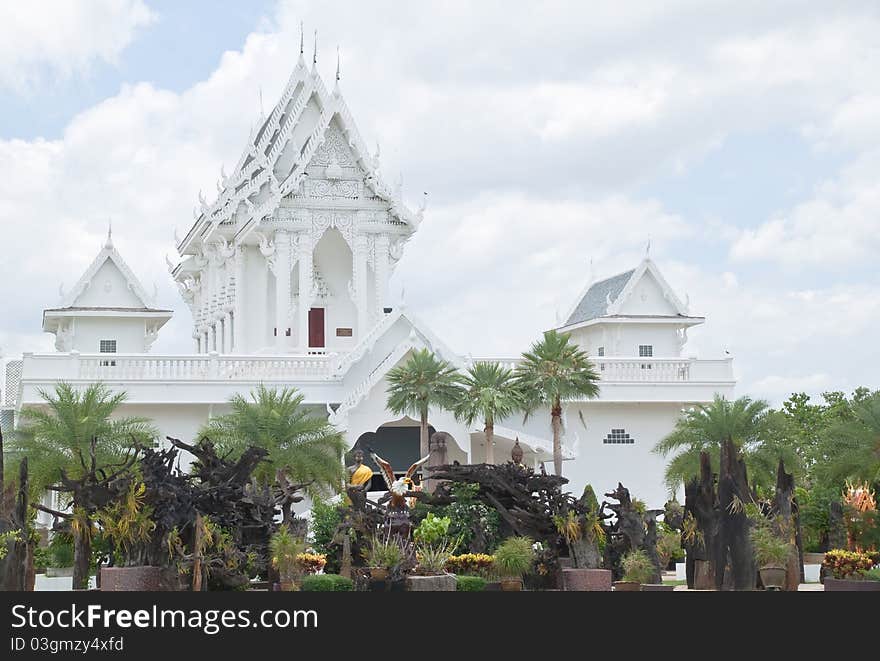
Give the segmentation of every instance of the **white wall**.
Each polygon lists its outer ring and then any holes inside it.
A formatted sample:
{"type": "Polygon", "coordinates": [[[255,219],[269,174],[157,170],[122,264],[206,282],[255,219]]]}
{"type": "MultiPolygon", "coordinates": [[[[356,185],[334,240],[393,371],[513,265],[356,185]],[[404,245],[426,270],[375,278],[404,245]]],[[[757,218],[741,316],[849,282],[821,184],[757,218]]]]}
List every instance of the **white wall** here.
{"type": "Polygon", "coordinates": [[[144,353],[145,322],[143,318],[85,317],[78,317],[73,320],[74,330],[73,348],[82,353],[99,353],[99,341],[115,339],[117,343],[117,353],[144,353]]]}
{"type": "Polygon", "coordinates": [[[577,434],[576,458],[563,464],[563,474],[570,479],[569,490],[578,495],[586,484],[592,484],[597,494],[609,492],[620,482],[629,489],[632,495],[645,501],[649,507],[661,507],[669,497],[662,479],[667,460],[652,452],[653,447],[673,429],[681,411],[682,404],[629,403],[625,404],[607,404],[590,403],[572,406],[567,413],[569,424],[567,437],[570,443],[577,434]],[[603,440],[613,428],[623,428],[634,440],[634,444],[604,444],[603,440]],[[577,415],[578,410],[582,411],[586,424],[586,430],[577,415]]]}
{"type": "Polygon", "coordinates": [[[653,357],[678,357],[680,353],[677,331],[681,326],[664,323],[624,323],[608,321],[591,326],[574,330],[571,334],[572,339],[592,356],[596,356],[599,347],[604,347],[605,356],[616,356],[631,357],[639,355],[639,345],[653,345],[653,357]]]}
{"type": "Polygon", "coordinates": [[[114,263],[108,259],[99,269],[88,285],[72,305],[80,307],[122,307],[139,308],[143,307],[143,303],[128,287],[127,282],[114,263]]]}

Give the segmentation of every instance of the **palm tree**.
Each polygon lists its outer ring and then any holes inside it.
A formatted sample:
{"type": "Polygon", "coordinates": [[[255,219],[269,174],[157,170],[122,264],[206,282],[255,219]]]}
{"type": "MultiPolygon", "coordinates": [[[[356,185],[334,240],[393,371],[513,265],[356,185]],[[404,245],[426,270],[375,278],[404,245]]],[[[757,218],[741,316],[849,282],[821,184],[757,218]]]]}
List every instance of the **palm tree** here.
{"type": "Polygon", "coordinates": [[[519,385],[524,394],[527,413],[543,405],[550,406],[553,449],[554,470],[556,475],[562,475],[561,433],[562,429],[562,402],[567,400],[596,398],[599,393],[598,376],[586,353],[570,340],[570,334],[561,334],[553,329],[544,333],[542,340],[533,344],[530,351],[523,354],[523,360],[518,367],[516,374],[519,385]]]}
{"type": "Polygon", "coordinates": [[[494,465],[494,424],[497,419],[502,419],[524,408],[524,399],[515,379],[512,371],[495,362],[475,362],[461,380],[462,388],[452,409],[457,419],[471,426],[477,418],[483,421],[487,447],[486,452],[486,463],[494,465]]]}
{"type": "Polygon", "coordinates": [[[859,480],[880,481],[880,391],[854,404],[852,419],[837,421],[822,433],[821,446],[827,462],[817,471],[832,481],[840,483],[848,479],[859,480]]]}
{"type": "Polygon", "coordinates": [[[446,408],[451,407],[458,398],[460,390],[460,378],[456,369],[446,361],[438,358],[427,349],[415,350],[406,362],[390,370],[387,375],[388,386],[387,390],[388,398],[387,405],[390,411],[399,415],[417,415],[420,422],[420,457],[427,456],[429,452],[428,431],[428,417],[430,406],[436,406],[446,408]]]}
{"type": "Polygon", "coordinates": [[[770,488],[775,482],[778,462],[781,457],[789,468],[799,467],[798,458],[792,449],[779,440],[781,436],[774,427],[782,422],[769,411],[767,402],[743,396],[732,401],[716,394],[711,404],[701,404],[683,412],[674,429],[653,448],[653,452],[665,457],[672,455],[664,474],[665,483],[671,493],[700,473],[700,452],[708,451],[714,472],[718,472],[721,443],[730,438],[741,451],[747,467],[752,485],[761,488],[770,488]]]}
{"type": "Polygon", "coordinates": [[[313,415],[303,406],[304,396],[293,388],[271,389],[261,385],[248,398],[239,394],[233,395],[229,401],[232,411],[228,414],[211,419],[199,432],[199,436],[209,438],[220,450],[237,459],[248,447],[259,447],[268,451],[267,460],[258,466],[254,474],[262,484],[276,483],[282,493],[281,505],[285,523],[290,519],[290,508],[295,500],[293,493],[301,488],[313,495],[320,495],[329,490],[334,493],[340,489],[344,475],[342,459],[345,448],[343,436],[324,417],[313,415]]]}
{"type": "Polygon", "coordinates": [[[83,588],[87,585],[91,548],[91,536],[96,505],[89,496],[95,489],[130,470],[141,446],[152,441],[159,434],[147,419],[140,417],[112,417],[126,400],[125,392],[114,393],[103,384],[95,383],[80,391],[67,383],[58,383],[53,393],[39,392],[46,404],[45,408],[26,408],[22,410],[23,426],[13,439],[13,454],[28,459],[32,487],[41,491],[50,490],[70,494],[70,501],[66,504],[73,512],[60,512],[38,506],[49,514],[70,520],[74,541],[74,565],[73,588],[83,588]]]}

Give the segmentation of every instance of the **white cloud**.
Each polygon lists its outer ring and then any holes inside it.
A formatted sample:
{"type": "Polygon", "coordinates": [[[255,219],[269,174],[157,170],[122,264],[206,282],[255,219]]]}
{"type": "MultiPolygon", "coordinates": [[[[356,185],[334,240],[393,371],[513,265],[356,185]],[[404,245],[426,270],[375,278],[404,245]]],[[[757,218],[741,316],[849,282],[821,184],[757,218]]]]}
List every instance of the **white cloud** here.
{"type": "MultiPolygon", "coordinates": [[[[872,113],[880,86],[869,73],[880,65],[876,44],[877,16],[859,14],[827,21],[813,4],[794,3],[784,21],[763,3],[723,2],[708,10],[698,3],[609,10],[562,2],[535,15],[504,3],[378,4],[365,5],[282,4],[275,25],[250,35],[241,50],[226,52],[209,78],[178,94],[132,80],[118,94],[74,117],[57,141],[0,140],[0,223],[3,229],[0,292],[5,314],[0,339],[7,355],[51,346],[39,334],[40,310],[55,303],[59,281],[74,282],[95,255],[112,216],[117,246],[148,287],[160,284],[160,301],[177,309],[154,351],[189,351],[189,314],[165,272],[163,253],[172,254],[172,227],[187,231],[199,188],[210,197],[222,162],[229,173],[258,114],[258,89],[263,90],[267,108],[282,88],[297,57],[299,19],[322,30],[322,44],[342,44],[342,89],[366,139],[381,139],[384,171],[392,182],[403,171],[410,198],[430,191],[428,214],[399,267],[394,286],[406,286],[407,302],[454,348],[479,354],[517,353],[568,308],[588,277],[590,258],[598,276],[630,269],[641,257],[650,235],[653,256],[679,293],[689,292],[693,311],[710,317],[705,327],[693,333],[691,347],[706,356],[732,350],[745,392],[774,397],[790,389],[877,383],[873,333],[880,321],[875,281],[802,283],[788,272],[809,268],[812,274],[871,264],[877,251],[878,126],[872,113]],[[815,149],[852,149],[847,167],[828,175],[825,184],[772,217],[747,219],[748,228],[687,218],[667,210],[661,193],[639,195],[638,185],[668,172],[691,172],[705,153],[744,132],[780,129],[796,128],[815,149]]],[[[119,10],[119,35],[85,54],[14,60],[0,49],[0,84],[29,84],[45,65],[63,73],[119,52],[148,17],[119,10]],[[9,75],[20,60],[24,78],[9,75]]],[[[318,65],[329,75],[335,62],[323,46],[318,65]]],[[[93,37],[112,19],[89,23],[93,37]]],[[[60,53],[65,36],[47,51],[60,53]]]]}
{"type": "Polygon", "coordinates": [[[132,42],[136,31],[152,23],[157,17],[141,0],[94,0],[87,2],[49,2],[38,0],[29,2],[8,2],[0,4],[0,86],[20,90],[43,80],[46,74],[62,77],[85,71],[97,61],[114,62],[122,50],[132,42]]]}

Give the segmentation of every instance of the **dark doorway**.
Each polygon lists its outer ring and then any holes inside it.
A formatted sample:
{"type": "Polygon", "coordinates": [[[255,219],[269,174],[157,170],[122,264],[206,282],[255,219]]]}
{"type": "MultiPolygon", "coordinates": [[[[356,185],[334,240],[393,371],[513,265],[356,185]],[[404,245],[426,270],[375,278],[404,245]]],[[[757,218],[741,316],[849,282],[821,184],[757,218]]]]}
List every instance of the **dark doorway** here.
{"type": "MultiPolygon", "coordinates": [[[[349,465],[353,451],[360,448],[365,454],[364,463],[374,470],[374,474],[369,491],[385,491],[387,487],[377,467],[370,457],[368,449],[374,451],[381,457],[390,463],[397,477],[402,477],[413,463],[419,460],[419,427],[381,427],[375,432],[366,432],[360,436],[351,451],[346,457],[346,464],[349,465]]],[[[433,427],[429,426],[429,437],[436,431],[433,427]]]]}
{"type": "Polygon", "coordinates": [[[325,347],[324,308],[311,308],[308,315],[309,331],[309,338],[308,348],[321,348],[325,347]]]}

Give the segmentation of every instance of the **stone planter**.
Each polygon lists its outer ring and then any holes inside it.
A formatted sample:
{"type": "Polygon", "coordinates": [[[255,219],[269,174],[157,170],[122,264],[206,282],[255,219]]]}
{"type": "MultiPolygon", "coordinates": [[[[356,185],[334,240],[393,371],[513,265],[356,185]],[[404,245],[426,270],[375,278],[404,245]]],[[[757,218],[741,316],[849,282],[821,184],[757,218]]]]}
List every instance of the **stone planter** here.
{"type": "Polygon", "coordinates": [[[138,566],[134,567],[101,567],[101,591],[164,591],[169,590],[164,581],[162,568],[149,566],[138,566]]]}
{"type": "Polygon", "coordinates": [[[675,585],[669,584],[641,584],[641,591],[674,591],[675,585]]]}
{"type": "Polygon", "coordinates": [[[853,580],[843,579],[835,579],[827,576],[824,580],[824,591],[873,591],[880,592],[880,581],[853,580]]]}
{"type": "Polygon", "coordinates": [[[500,580],[501,590],[504,591],[522,591],[523,585],[522,579],[518,578],[505,578],[500,580]]]}
{"type": "Polygon", "coordinates": [[[73,566],[69,567],[46,567],[45,574],[47,578],[73,577],[73,566]]]}
{"type": "Polygon", "coordinates": [[[615,581],[613,584],[614,591],[641,591],[642,587],[640,583],[632,581],[615,581]]]}
{"type": "Polygon", "coordinates": [[[612,587],[612,575],[610,570],[600,569],[562,569],[562,574],[563,590],[568,591],[611,591],[612,587]]]}
{"type": "Polygon", "coordinates": [[[432,575],[428,576],[412,575],[406,577],[406,591],[456,591],[456,579],[454,575],[446,574],[444,575],[432,575]]]}
{"type": "Polygon", "coordinates": [[[767,590],[781,590],[785,585],[787,572],[786,568],[778,567],[761,567],[760,572],[761,582],[767,590]]]}
{"type": "Polygon", "coordinates": [[[370,567],[369,570],[371,578],[376,581],[382,581],[387,580],[389,572],[388,568],[382,567],[370,567]]]}

